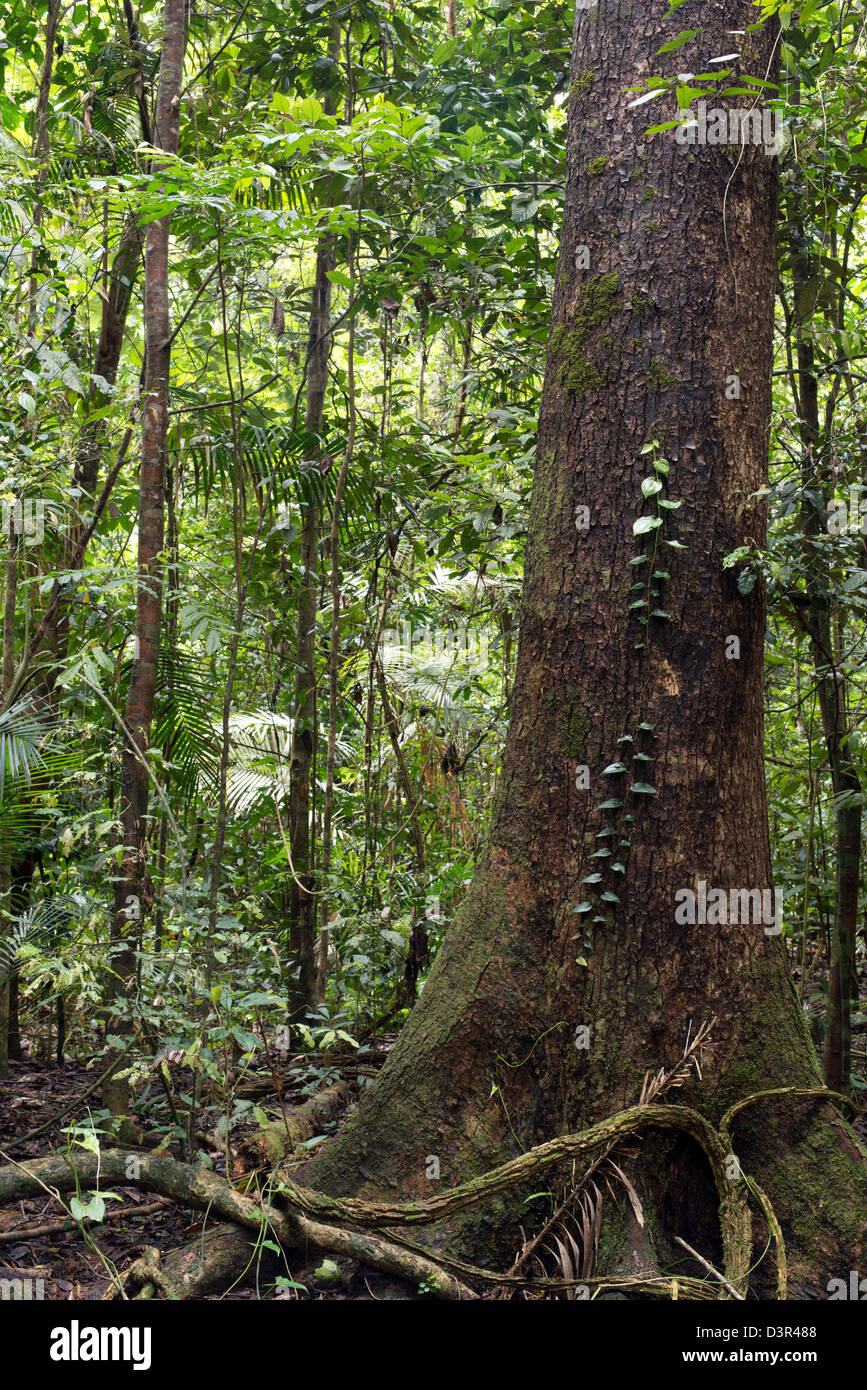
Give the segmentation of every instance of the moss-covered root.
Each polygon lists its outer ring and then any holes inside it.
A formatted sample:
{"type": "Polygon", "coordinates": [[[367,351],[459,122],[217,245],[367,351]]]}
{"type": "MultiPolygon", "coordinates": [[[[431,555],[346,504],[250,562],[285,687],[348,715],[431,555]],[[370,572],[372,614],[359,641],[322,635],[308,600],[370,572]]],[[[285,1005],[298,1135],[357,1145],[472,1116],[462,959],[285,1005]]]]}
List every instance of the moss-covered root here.
{"type": "Polygon", "coordinates": [[[119,1282],[128,1296],[140,1300],[153,1299],[159,1292],[168,1299],[195,1300],[232,1288],[254,1268],[259,1282],[270,1280],[280,1270],[280,1261],[273,1251],[263,1246],[248,1227],[226,1222],[215,1226],[186,1245],[161,1254],[157,1251],[146,1251],[110,1286],[104,1298],[109,1299],[120,1297],[119,1282]],[[156,1264],[157,1278],[152,1278],[151,1267],[156,1264]]]}
{"type": "Polygon", "coordinates": [[[348,1222],[358,1226],[430,1225],[477,1206],[568,1159],[585,1159],[649,1127],[688,1134],[700,1147],[708,1159],[717,1189],[726,1278],[741,1291],[745,1290],[752,1248],[751,1219],[744,1184],[730,1182],[727,1175],[728,1152],[718,1132],[696,1111],[684,1106],[646,1105],[633,1107],[576,1134],[559,1137],[537,1147],[476,1178],[423,1200],[402,1202],[364,1201],[349,1197],[337,1198],[297,1185],[288,1178],[280,1196],[308,1216],[348,1222]]]}
{"type": "Polygon", "coordinates": [[[304,1142],[314,1136],[325,1123],[333,1119],[349,1099],[349,1086],[344,1080],[322,1091],[300,1106],[285,1114],[283,1118],[269,1123],[254,1135],[245,1147],[254,1150],[272,1166],[276,1166],[296,1153],[304,1142]]]}
{"type": "MultiPolygon", "coordinates": [[[[259,1199],[240,1193],[216,1173],[159,1155],[131,1155],[125,1150],[107,1150],[100,1153],[57,1154],[0,1168],[0,1205],[24,1197],[72,1191],[82,1188],[139,1185],[259,1233],[267,1230],[268,1236],[287,1249],[315,1249],[351,1256],[416,1284],[425,1283],[434,1295],[445,1300],[471,1300],[479,1297],[471,1288],[447,1272],[432,1259],[377,1236],[338,1229],[286,1209],[263,1205],[259,1199]]],[[[135,1281],[142,1286],[163,1284],[166,1296],[183,1296],[182,1286],[171,1285],[153,1256],[135,1271],[135,1281]]],[[[250,1258],[249,1249],[240,1250],[240,1263],[226,1270],[228,1282],[242,1273],[250,1258]]]]}

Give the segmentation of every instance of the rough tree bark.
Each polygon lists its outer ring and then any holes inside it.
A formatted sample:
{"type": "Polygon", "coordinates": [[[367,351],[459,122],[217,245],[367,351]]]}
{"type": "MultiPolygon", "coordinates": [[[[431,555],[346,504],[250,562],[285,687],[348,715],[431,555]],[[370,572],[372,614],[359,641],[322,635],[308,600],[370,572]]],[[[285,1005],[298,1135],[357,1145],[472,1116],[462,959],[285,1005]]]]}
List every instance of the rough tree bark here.
{"type": "MultiPolygon", "coordinates": [[[[486,852],[420,999],[370,1094],[306,1170],[303,1181],[327,1193],[431,1195],[428,1155],[440,1158],[441,1183],[449,1188],[533,1144],[587,1125],[637,1101],[645,1071],[676,1062],[690,1028],[717,1019],[701,1073],[680,1094],[713,1123],[738,1099],[767,1088],[819,1085],[817,1065],[791,983],[780,938],[752,925],[679,925],[674,918],[679,890],[771,888],[762,742],[764,591],[742,595],[721,557],[765,532],[765,516],[754,495],[767,477],[777,196],[777,163],[763,148],[680,144],[671,132],[646,138],[647,106],[629,107],[633,88],[652,72],[703,71],[709,58],[741,48],[740,72],[764,78],[774,74],[774,29],[740,35],[757,17],[748,0],[689,0],[668,23],[665,0],[633,8],[602,0],[577,12],[567,144],[566,206],[538,442],[512,718],[486,852]],[[658,513],[640,485],[660,455],[671,463],[661,498],[683,502],[645,535],[633,535],[633,522],[658,513]],[[673,55],[652,55],[687,26],[699,35],[673,55]],[[640,598],[671,615],[641,624],[640,598]],[[634,592],[653,572],[671,575],[634,592]],[[620,858],[591,856],[612,844],[620,858]],[[602,883],[585,882],[602,865],[602,883]],[[601,773],[621,761],[627,772],[601,773]]],[[[788,1242],[794,1288],[818,1296],[831,1278],[853,1267],[867,1218],[867,1166],[850,1130],[823,1102],[768,1098],[739,1114],[733,1137],[739,1162],[770,1194],[788,1242]]],[[[718,1255],[716,1204],[706,1201],[707,1166],[687,1139],[644,1146],[640,1166],[658,1263],[677,1259],[670,1240],[681,1235],[709,1259],[718,1255]]],[[[513,1199],[443,1228],[436,1237],[480,1261],[510,1252],[529,1211],[513,1199]]],[[[624,1255],[614,1226],[601,1259],[616,1267],[624,1255]]]]}
{"type": "MultiPolygon", "coordinates": [[[[107,995],[109,1032],[121,1037],[130,1031],[129,993],[135,982],[135,940],[141,908],[147,905],[150,885],[146,859],[149,777],[142,755],[147,753],[155,699],[162,604],[161,559],[164,537],[164,489],[170,361],[169,256],[169,217],[147,224],[145,255],[145,341],[146,357],[139,498],[138,577],[135,650],[126,705],[121,784],[122,862],[115,881],[111,974],[107,995]]],[[[161,150],[174,155],[178,148],[181,87],[185,42],[185,0],[165,0],[163,40],[154,139],[161,150]]],[[[125,1115],[128,1105],[128,1084],[112,1075],[103,1087],[103,1100],[113,1115],[125,1115]]]]}

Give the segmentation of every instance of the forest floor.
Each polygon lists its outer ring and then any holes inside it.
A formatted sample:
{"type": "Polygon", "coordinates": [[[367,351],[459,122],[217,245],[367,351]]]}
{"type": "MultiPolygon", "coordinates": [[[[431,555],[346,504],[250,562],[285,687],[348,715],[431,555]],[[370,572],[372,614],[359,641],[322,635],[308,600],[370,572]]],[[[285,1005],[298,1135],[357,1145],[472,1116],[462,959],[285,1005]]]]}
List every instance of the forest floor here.
{"type": "MultiPolygon", "coordinates": [[[[83,1227],[60,1209],[59,1199],[47,1190],[40,1199],[23,1200],[0,1211],[0,1279],[43,1280],[46,1300],[101,1300],[110,1288],[114,1271],[122,1271],[148,1247],[157,1247],[162,1254],[189,1245],[216,1223],[203,1221],[201,1213],[132,1185],[113,1188],[118,1200],[107,1199],[104,1219],[83,1227]]],[[[94,1071],[68,1056],[62,1067],[40,1058],[11,1063],[9,1082],[0,1089],[0,1161],[24,1160],[63,1150],[71,1142],[66,1127],[87,1119],[87,1103],[78,1100],[94,1081],[94,1071]]],[[[285,1284],[276,1285],[274,1272],[258,1272],[255,1260],[235,1288],[207,1297],[240,1300],[274,1299],[403,1300],[421,1296],[413,1286],[350,1260],[326,1261],[295,1256],[279,1272],[285,1284]]],[[[197,1135],[199,1151],[219,1174],[226,1175],[228,1161],[233,1182],[264,1165],[252,1142],[260,1123],[250,1110],[233,1123],[229,1154],[214,1130],[226,1107],[224,1093],[206,1094],[197,1135]]],[[[346,1080],[346,1095],[303,1147],[304,1153],[338,1129],[386,1058],[394,1038],[379,1037],[374,1046],[348,1055],[321,1073],[322,1087],[346,1080]]],[[[248,1069],[235,1083],[235,1094],[248,1095],[271,1120],[292,1115],[317,1087],[291,1066],[278,1071],[248,1069]]],[[[867,1014],[863,1007],[853,1018],[853,1097],[862,1105],[867,1097],[867,1014]]],[[[819,1055],[821,1051],[822,978],[813,978],[806,988],[806,1009],[819,1055]]],[[[168,1139],[157,1121],[138,1116],[143,1149],[152,1151],[168,1139]]],[[[867,1106],[854,1123],[860,1138],[867,1145],[867,1106]]],[[[863,979],[861,998],[867,998],[867,979],[863,979]]],[[[163,1150],[178,1156],[177,1147],[167,1145],[163,1150]]]]}
{"type": "MultiPolygon", "coordinates": [[[[85,1238],[79,1223],[61,1212],[58,1199],[47,1190],[43,1198],[21,1201],[0,1211],[0,1279],[42,1280],[46,1300],[100,1300],[107,1293],[115,1270],[123,1270],[149,1246],[164,1252],[193,1243],[207,1228],[200,1212],[132,1186],[112,1188],[120,1200],[107,1202],[104,1220],[88,1224],[85,1238]]],[[[83,1114],[58,1118],[92,1083],[94,1073],[68,1057],[62,1067],[36,1059],[10,1064],[9,1082],[0,1089],[0,1160],[11,1150],[19,1161],[66,1149],[69,1139],[63,1130],[83,1114]]],[[[321,1256],[307,1263],[299,1261],[281,1272],[299,1288],[275,1287],[274,1276],[257,1280],[255,1264],[237,1288],[209,1297],[234,1299],[404,1299],[415,1295],[407,1285],[352,1261],[342,1260],[337,1273],[333,1265],[321,1279],[315,1271],[323,1265],[321,1256]]],[[[260,1099],[270,1118],[278,1118],[282,1106],[288,1114],[305,1100],[286,1077],[283,1095],[275,1097],[272,1073],[246,1071],[245,1086],[273,1093],[260,1099]]],[[[260,1128],[252,1115],[234,1123],[230,1161],[233,1179],[252,1166],[246,1144],[260,1128]]],[[[338,1128],[358,1100],[357,1085],[352,1085],[347,1099],[333,1119],[322,1125],[316,1143],[338,1128]]],[[[226,1174],[226,1151],[203,1143],[201,1149],[217,1173],[226,1174]]],[[[162,1137],[140,1121],[144,1149],[154,1150],[162,1137]]],[[[201,1111],[205,1131],[219,1119],[223,1105],[214,1105],[201,1111]]],[[[378,1063],[385,1059],[380,1041],[378,1063]]]]}

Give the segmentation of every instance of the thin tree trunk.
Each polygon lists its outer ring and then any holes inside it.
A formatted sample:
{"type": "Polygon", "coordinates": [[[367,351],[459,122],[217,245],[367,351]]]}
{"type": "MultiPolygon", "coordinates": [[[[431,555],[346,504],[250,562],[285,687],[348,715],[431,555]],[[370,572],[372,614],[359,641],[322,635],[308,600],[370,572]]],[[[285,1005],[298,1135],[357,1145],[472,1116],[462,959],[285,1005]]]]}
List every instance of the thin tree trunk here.
{"type": "MultiPolygon", "coordinates": [[[[329,652],[329,716],[326,761],[326,782],[323,814],[321,883],[326,886],[331,864],[333,803],[336,757],[338,678],[340,659],[340,607],[341,599],[339,557],[339,525],[343,493],[354,455],[357,418],[356,408],[355,361],[355,318],[350,321],[347,362],[349,427],[346,446],[336,482],[331,522],[329,553],[331,568],[330,583],[332,604],[329,652]]],[[[318,997],[324,995],[330,934],[326,926],[328,907],[324,892],[321,907],[319,967],[317,982],[318,997]]],[[[354,293],[354,266],[350,273],[350,299],[354,293]]]]}
{"type": "MultiPolygon", "coordinates": [[[[827,1086],[840,1092],[849,1090],[851,1069],[851,1014],[853,995],[857,1003],[857,981],[853,970],[862,838],[861,784],[857,768],[858,756],[849,745],[848,680],[837,657],[827,596],[831,586],[827,545],[827,508],[832,488],[829,471],[823,464],[828,441],[821,430],[817,373],[811,325],[812,309],[802,311],[801,306],[810,304],[809,288],[813,271],[808,253],[796,251],[791,262],[795,315],[797,377],[802,455],[802,493],[801,516],[807,607],[795,607],[796,618],[808,636],[834,798],[836,837],[834,912],[830,935],[828,996],[823,1053],[823,1069],[827,1086]]],[[[806,245],[806,235],[796,211],[788,218],[796,248],[806,245]]]]}
{"type": "MultiPolygon", "coordinates": [[[[141,234],[133,214],[124,223],[119,245],[113,260],[102,305],[99,337],[92,370],[111,389],[116,383],[132,292],[142,260],[141,234]]],[[[102,419],[83,426],[77,443],[73,479],[82,507],[94,500],[106,438],[106,421],[102,419]]],[[[70,613],[69,601],[58,581],[52,594],[52,601],[58,599],[46,628],[43,640],[52,657],[42,678],[47,692],[52,695],[59,668],[68,653],[70,613]]],[[[71,524],[64,538],[63,568],[72,569],[80,565],[86,528],[83,518],[71,524]]],[[[97,410],[107,403],[108,393],[95,384],[90,391],[90,409],[97,410]]]]}
{"type": "Polygon", "coordinates": [[[10,520],[6,541],[7,545],[5,572],[3,620],[2,688],[4,696],[11,688],[15,675],[15,623],[18,577],[18,535],[14,519],[10,520]]]}
{"type": "MultiPolygon", "coordinates": [[[[13,518],[9,524],[6,540],[7,546],[3,616],[2,689],[4,696],[11,689],[15,672],[15,619],[18,573],[18,537],[13,518]]],[[[0,984],[0,1079],[7,1078],[10,1056],[10,1021],[14,980],[0,984]]],[[[10,893],[10,858],[4,854],[0,863],[0,900],[2,907],[0,918],[0,939],[9,933],[14,919],[10,893]]]]}
{"type": "MultiPolygon", "coordinates": [[[[295,711],[289,803],[289,832],[293,873],[289,889],[289,955],[288,1014],[291,1022],[300,1022],[317,1001],[316,935],[310,804],[316,754],[313,732],[316,687],[315,650],[316,613],[319,587],[320,506],[312,484],[303,510],[301,545],[302,578],[298,601],[298,620],[295,659],[295,711]]],[[[305,408],[305,431],[321,439],[331,343],[330,324],[332,288],[328,273],[335,264],[333,237],[324,234],[318,245],[308,333],[307,390],[305,408]]]]}
{"type": "MultiPolygon", "coordinates": [[[[288,816],[292,869],[288,893],[288,1016],[291,1023],[301,1022],[319,1000],[319,974],[316,957],[316,920],[314,862],[314,820],[311,809],[315,787],[317,718],[316,709],[315,633],[318,592],[321,518],[319,501],[311,485],[302,512],[301,555],[302,576],[298,598],[295,669],[295,712],[292,744],[288,816]]],[[[306,369],[305,432],[318,438],[317,453],[321,455],[323,472],[331,465],[322,446],[324,411],[331,346],[331,316],[332,286],[328,273],[335,265],[334,236],[324,232],[318,243],[308,331],[306,369]]],[[[330,28],[328,57],[336,63],[340,50],[341,27],[337,23],[330,28]]],[[[330,115],[335,109],[335,95],[328,91],[323,104],[330,115]]]]}
{"type": "MultiPolygon", "coordinates": [[[[416,880],[421,896],[427,884],[427,876],[424,837],[419,814],[419,800],[413,788],[404,754],[399,741],[399,722],[391,703],[383,670],[377,655],[375,660],[376,678],[386,727],[392,747],[407,805],[407,815],[412,829],[416,858],[416,880]]],[[[415,999],[418,975],[429,959],[429,946],[424,911],[417,909],[418,914],[412,920],[406,954],[404,978],[408,1002],[415,999]]]]}
{"type": "MultiPolygon", "coordinates": [[[[37,161],[46,154],[49,146],[47,125],[57,32],[63,0],[49,0],[45,24],[43,60],[35,109],[31,152],[37,161]]],[[[35,321],[37,284],[38,248],[35,244],[30,257],[29,315],[31,326],[35,321]]],[[[43,213],[41,193],[44,171],[40,165],[36,174],[36,196],[34,212],[34,227],[39,228],[42,222],[43,213]]]]}
{"type": "MultiPolygon", "coordinates": [[[[132,293],[142,260],[142,239],[135,213],[126,216],[111,267],[103,276],[99,335],[91,371],[109,390],[94,380],[91,384],[89,406],[94,411],[105,405],[116,382],[132,293]]],[[[59,668],[67,655],[69,640],[69,599],[58,580],[54,587],[42,637],[52,657],[41,678],[42,689],[51,707],[54,703],[54,688],[59,668]]],[[[76,447],[73,481],[80,503],[94,497],[106,436],[106,421],[102,419],[83,424],[76,447]]],[[[71,525],[64,538],[63,566],[68,569],[78,568],[83,560],[87,537],[85,524],[83,518],[71,525]]],[[[39,99],[35,151],[39,153],[46,143],[46,116],[50,88],[49,45],[46,41],[46,57],[39,99]]],[[[143,88],[139,101],[142,138],[150,144],[152,133],[143,88]]],[[[129,0],[125,0],[124,7],[131,47],[138,47],[139,35],[129,0]]],[[[107,268],[108,240],[106,227],[104,257],[107,268]]],[[[47,23],[51,31],[53,0],[47,23]]],[[[50,49],[53,55],[54,37],[51,33],[50,49]]]]}
{"type": "MultiPolygon", "coordinates": [[[[115,882],[111,972],[106,994],[109,1033],[124,1038],[131,1032],[132,989],[136,976],[134,948],[141,912],[152,900],[152,887],[146,864],[148,825],[149,778],[146,761],[154,709],[159,649],[162,596],[161,556],[164,538],[164,493],[170,364],[169,239],[170,219],[166,217],[147,225],[145,267],[145,339],[146,355],[139,504],[138,573],[135,650],[125,711],[120,813],[123,839],[123,859],[115,882]]],[[[170,154],[178,153],[180,100],[185,42],[185,0],[165,0],[163,48],[161,58],[155,137],[160,149],[170,154]]],[[[103,1101],[115,1117],[127,1115],[130,1092],[126,1081],[110,1077],[103,1089],[103,1101]]]]}
{"type": "MultiPolygon", "coordinates": [[[[217,826],[210,866],[209,901],[209,940],[206,960],[209,978],[212,946],[215,939],[219,889],[228,818],[227,792],[230,751],[230,720],[239,649],[250,579],[266,513],[270,502],[271,488],[261,494],[258,524],[247,562],[246,571],[242,576],[241,567],[243,534],[242,503],[242,450],[235,390],[228,346],[229,325],[221,248],[218,242],[218,268],[226,371],[231,407],[233,446],[233,532],[235,560],[236,613],[230,648],[222,711],[222,732],[219,777],[217,826]]],[[[239,346],[237,370],[241,370],[239,346]]],[[[238,320],[240,325],[241,307],[239,303],[238,320]]],[[[243,379],[239,383],[243,397],[243,379]]]]}

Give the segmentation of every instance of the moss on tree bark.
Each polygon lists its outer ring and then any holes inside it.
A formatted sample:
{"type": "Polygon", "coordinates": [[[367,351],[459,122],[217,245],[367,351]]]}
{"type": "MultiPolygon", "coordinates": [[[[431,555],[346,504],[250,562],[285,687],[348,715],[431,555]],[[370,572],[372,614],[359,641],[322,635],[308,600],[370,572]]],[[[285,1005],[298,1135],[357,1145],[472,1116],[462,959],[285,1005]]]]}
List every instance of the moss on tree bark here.
{"type": "MultiPolygon", "coordinates": [[[[772,888],[764,777],[762,699],[765,598],[761,583],[744,595],[722,557],[763,538],[770,419],[777,162],[762,146],[684,146],[670,132],[647,138],[648,107],[630,107],[634,88],[652,71],[700,70],[756,18],[747,0],[683,5],[672,28],[661,0],[636,12],[604,1],[576,16],[565,211],[529,529],[519,653],[511,720],[486,852],[418,1003],[370,1094],[306,1170],[305,1181],[327,1193],[419,1198],[458,1184],[546,1139],[579,1130],[637,1102],[645,1072],[676,1063],[690,1030],[717,1017],[701,1072],[679,1094],[715,1126],[731,1106],[753,1093],[779,1087],[816,1088],[822,1082],[778,938],[761,922],[687,925],[675,921],[679,892],[772,888]],[[674,55],[651,56],[687,25],[698,36],[674,55]],[[580,339],[581,382],[564,357],[580,339]],[[666,575],[641,589],[647,608],[630,607],[647,573],[666,575]],[[642,478],[665,483],[657,497],[642,494],[642,478]],[[658,516],[661,522],[636,536],[633,523],[658,516]],[[613,838],[619,857],[596,855],[613,838]],[[651,220],[645,185],[656,189],[651,220]]],[[[829,1279],[855,1267],[867,1223],[867,1166],[849,1127],[819,1100],[771,1098],[733,1120],[733,1172],[750,1175],[767,1192],[786,1236],[794,1290],[820,1297],[829,1279]]],[[[662,1258],[678,1234],[711,1259],[720,1238],[713,1204],[679,1202],[675,1185],[704,1181],[701,1158],[684,1148],[657,1150],[647,1184],[662,1228],[662,1258]]],[[[477,1212],[447,1221],[430,1237],[483,1263],[509,1255],[530,1212],[511,1191],[477,1212]]],[[[776,36],[770,26],[739,39],[741,73],[773,77],[776,36]]],[[[753,1282],[759,1292],[774,1294],[774,1271],[763,1264],[753,1282]]]]}

